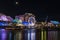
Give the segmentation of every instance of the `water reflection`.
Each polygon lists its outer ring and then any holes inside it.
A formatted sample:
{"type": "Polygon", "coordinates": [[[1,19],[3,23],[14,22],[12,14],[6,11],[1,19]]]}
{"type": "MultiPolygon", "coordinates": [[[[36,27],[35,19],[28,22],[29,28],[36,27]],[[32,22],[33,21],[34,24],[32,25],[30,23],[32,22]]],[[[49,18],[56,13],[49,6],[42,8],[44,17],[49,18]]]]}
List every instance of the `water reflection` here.
{"type": "Polygon", "coordinates": [[[58,31],[48,31],[48,40],[57,40],[58,35],[58,31]]]}
{"type": "Polygon", "coordinates": [[[13,40],[14,39],[13,36],[14,32],[13,34],[12,30],[0,29],[0,40],[13,40]]]}
{"type": "Polygon", "coordinates": [[[20,30],[14,32],[14,40],[22,40],[22,31],[18,31],[20,30]]]}
{"type": "Polygon", "coordinates": [[[34,29],[27,29],[29,30],[25,30],[25,40],[36,40],[36,30],[34,29]]]}
{"type": "Polygon", "coordinates": [[[10,29],[8,32],[8,37],[7,35],[8,39],[8,40],[12,40],[13,35],[12,37],[12,31],[10,29]]]}
{"type": "Polygon", "coordinates": [[[60,32],[56,31],[48,31],[47,34],[47,35],[46,35],[46,31],[37,30],[35,29],[31,29],[19,30],[10,30],[0,29],[0,40],[46,40],[46,37],[47,37],[48,40],[56,40],[60,39],[59,37],[58,39],[60,32]],[[48,38],[47,36],[48,35],[48,38]],[[44,39],[41,39],[42,38],[44,39]]]}
{"type": "Polygon", "coordinates": [[[7,30],[3,29],[0,29],[0,40],[7,40],[7,30]]]}

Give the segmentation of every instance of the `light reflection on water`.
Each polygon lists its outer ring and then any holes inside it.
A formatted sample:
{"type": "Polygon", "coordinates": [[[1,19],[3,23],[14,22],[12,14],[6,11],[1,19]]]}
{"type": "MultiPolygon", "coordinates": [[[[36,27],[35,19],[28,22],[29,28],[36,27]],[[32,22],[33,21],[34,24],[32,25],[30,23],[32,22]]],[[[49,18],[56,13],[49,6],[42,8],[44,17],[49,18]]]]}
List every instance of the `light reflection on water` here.
{"type": "Polygon", "coordinates": [[[25,40],[37,40],[35,39],[36,37],[36,30],[34,29],[27,29],[29,30],[25,30],[25,40]]]}
{"type": "Polygon", "coordinates": [[[58,37],[58,31],[48,31],[48,40],[59,40],[57,39],[58,37]]]}
{"type": "MultiPolygon", "coordinates": [[[[15,31],[14,32],[10,30],[9,32],[9,30],[1,29],[0,30],[0,40],[22,40],[22,38],[24,34],[24,40],[36,40],[36,30],[34,29],[28,29],[23,31],[25,33],[23,34],[21,33],[23,32],[21,30],[15,31]]],[[[57,39],[58,31],[48,31],[48,40],[57,40],[58,38],[57,39]]]]}
{"type": "Polygon", "coordinates": [[[8,30],[4,29],[0,29],[0,40],[12,40],[12,32],[8,30]]]}
{"type": "Polygon", "coordinates": [[[28,30],[25,30],[22,32],[22,31],[17,31],[17,32],[16,31],[14,36],[14,40],[36,40],[35,36],[36,37],[36,30],[35,29],[28,29],[28,30]],[[24,35],[24,39],[22,39],[24,35]],[[25,32],[23,33],[23,32],[25,32]]]}
{"type": "Polygon", "coordinates": [[[7,40],[7,30],[3,29],[0,29],[0,40],[7,40]]]}
{"type": "Polygon", "coordinates": [[[20,31],[15,31],[14,38],[14,40],[22,40],[22,32],[20,31]]]}

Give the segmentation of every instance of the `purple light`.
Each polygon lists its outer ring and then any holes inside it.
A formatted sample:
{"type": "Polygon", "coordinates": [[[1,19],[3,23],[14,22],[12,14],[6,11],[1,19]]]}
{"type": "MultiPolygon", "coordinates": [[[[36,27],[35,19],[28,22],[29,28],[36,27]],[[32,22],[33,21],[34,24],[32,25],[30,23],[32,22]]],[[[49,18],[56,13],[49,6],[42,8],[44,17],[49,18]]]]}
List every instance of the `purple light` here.
{"type": "Polygon", "coordinates": [[[6,32],[2,33],[2,40],[6,40],[6,33],[4,33],[6,32]]]}
{"type": "Polygon", "coordinates": [[[0,29],[1,39],[2,40],[6,40],[7,36],[7,31],[4,29],[0,29]]]}
{"type": "Polygon", "coordinates": [[[5,29],[0,29],[0,30],[5,31],[5,29]]]}
{"type": "Polygon", "coordinates": [[[14,19],[9,16],[7,16],[8,21],[12,21],[14,19]]]}
{"type": "Polygon", "coordinates": [[[57,38],[58,35],[58,32],[56,31],[48,31],[48,40],[57,40],[58,36],[57,38]]]}
{"type": "Polygon", "coordinates": [[[31,34],[31,40],[35,40],[35,33],[33,31],[31,34]]]}
{"type": "Polygon", "coordinates": [[[8,21],[7,17],[4,15],[2,15],[1,18],[3,21],[8,21]]]}

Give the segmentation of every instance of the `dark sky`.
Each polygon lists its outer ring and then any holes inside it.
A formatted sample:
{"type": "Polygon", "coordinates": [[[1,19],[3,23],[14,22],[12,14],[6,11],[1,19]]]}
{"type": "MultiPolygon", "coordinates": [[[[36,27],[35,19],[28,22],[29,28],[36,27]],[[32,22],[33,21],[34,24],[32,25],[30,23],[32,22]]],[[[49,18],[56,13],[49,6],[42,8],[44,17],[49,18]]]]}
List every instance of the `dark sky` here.
{"type": "Polygon", "coordinates": [[[53,18],[56,19],[57,18],[57,19],[60,19],[60,6],[59,6],[59,1],[55,1],[55,0],[54,1],[53,0],[50,0],[50,1],[46,0],[44,1],[42,0],[41,2],[40,0],[0,0],[0,12],[2,12],[5,13],[6,15],[10,15],[10,16],[14,17],[15,15],[24,14],[25,12],[31,12],[34,13],[36,15],[36,18],[40,18],[39,20],[45,18],[46,16],[48,16],[53,19],[53,18]],[[17,6],[15,2],[18,1],[19,3],[17,6]],[[55,17],[55,18],[54,17],[55,17]]]}

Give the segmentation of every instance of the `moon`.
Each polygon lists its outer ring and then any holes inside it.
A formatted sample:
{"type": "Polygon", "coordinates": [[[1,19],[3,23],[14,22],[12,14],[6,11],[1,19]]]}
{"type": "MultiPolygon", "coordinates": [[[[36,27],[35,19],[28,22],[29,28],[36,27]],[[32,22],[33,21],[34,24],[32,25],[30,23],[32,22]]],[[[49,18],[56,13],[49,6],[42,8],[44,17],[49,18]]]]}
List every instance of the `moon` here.
{"type": "Polygon", "coordinates": [[[15,3],[18,4],[18,2],[15,3]]]}

